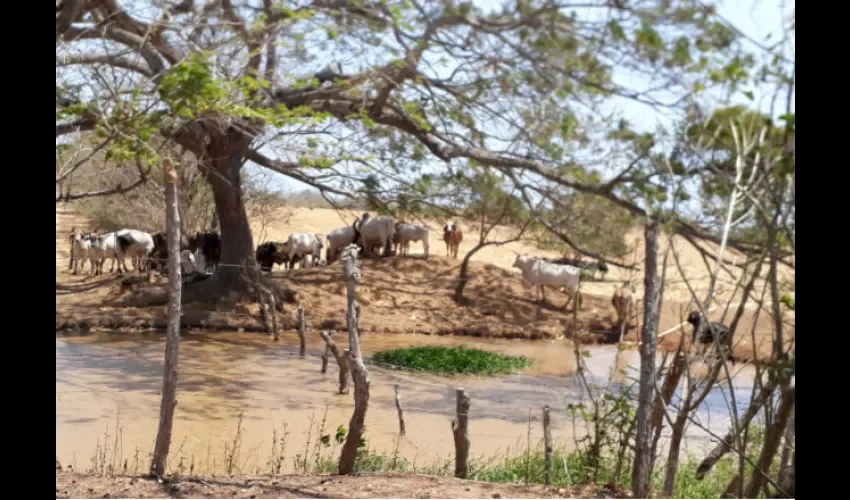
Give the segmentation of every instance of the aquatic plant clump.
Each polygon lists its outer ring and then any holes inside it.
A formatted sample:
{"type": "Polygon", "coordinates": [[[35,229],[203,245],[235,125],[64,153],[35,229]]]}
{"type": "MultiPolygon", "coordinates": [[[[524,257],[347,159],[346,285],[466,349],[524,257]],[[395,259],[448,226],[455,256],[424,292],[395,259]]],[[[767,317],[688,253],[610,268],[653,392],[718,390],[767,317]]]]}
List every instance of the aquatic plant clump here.
{"type": "Polygon", "coordinates": [[[531,366],[531,361],[524,356],[509,356],[474,348],[425,346],[382,351],[374,354],[371,359],[374,364],[388,367],[427,372],[446,375],[451,374],[464,374],[487,375],[509,374],[516,370],[531,366]]]}

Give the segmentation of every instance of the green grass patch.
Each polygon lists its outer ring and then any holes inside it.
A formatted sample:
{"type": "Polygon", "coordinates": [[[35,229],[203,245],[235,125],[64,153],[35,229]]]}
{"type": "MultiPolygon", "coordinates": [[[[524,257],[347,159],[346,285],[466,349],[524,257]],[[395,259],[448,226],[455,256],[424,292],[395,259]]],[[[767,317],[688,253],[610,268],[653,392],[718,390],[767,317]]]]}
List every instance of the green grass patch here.
{"type": "Polygon", "coordinates": [[[424,346],[383,351],[374,354],[371,361],[378,365],[446,375],[453,374],[464,374],[487,375],[509,374],[516,370],[531,366],[531,361],[524,356],[510,356],[473,348],[424,346]]]}

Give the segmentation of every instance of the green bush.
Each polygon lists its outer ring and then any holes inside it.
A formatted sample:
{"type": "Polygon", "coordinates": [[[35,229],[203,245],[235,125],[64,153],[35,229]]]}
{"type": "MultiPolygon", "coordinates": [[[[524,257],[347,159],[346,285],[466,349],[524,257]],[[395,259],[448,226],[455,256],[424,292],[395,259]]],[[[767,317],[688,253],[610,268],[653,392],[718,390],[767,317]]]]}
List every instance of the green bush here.
{"type": "Polygon", "coordinates": [[[378,365],[441,374],[469,374],[486,375],[509,374],[516,370],[530,366],[532,362],[523,356],[509,356],[473,348],[457,347],[438,347],[428,346],[382,351],[372,355],[372,362],[378,365]]]}

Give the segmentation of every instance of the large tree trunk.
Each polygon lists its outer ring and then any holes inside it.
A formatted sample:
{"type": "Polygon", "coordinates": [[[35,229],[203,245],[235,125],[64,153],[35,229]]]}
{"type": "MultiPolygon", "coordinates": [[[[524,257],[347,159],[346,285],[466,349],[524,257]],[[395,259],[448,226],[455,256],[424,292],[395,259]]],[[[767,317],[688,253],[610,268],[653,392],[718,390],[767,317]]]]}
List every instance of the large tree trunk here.
{"type": "MultiPolygon", "coordinates": [[[[164,135],[171,137],[196,156],[205,179],[211,187],[214,197],[216,218],[220,223],[221,251],[220,266],[213,277],[185,287],[182,295],[183,303],[198,301],[216,301],[224,297],[233,298],[246,298],[259,302],[267,328],[277,338],[278,322],[274,311],[282,311],[283,302],[297,304],[297,293],[286,286],[265,281],[255,260],[253,239],[242,193],[240,171],[247,157],[253,137],[258,133],[259,127],[245,122],[235,123],[228,119],[205,117],[204,119],[182,124],[177,130],[163,129],[164,135]]],[[[125,303],[136,307],[141,306],[161,305],[167,302],[167,296],[161,288],[141,292],[125,299],[125,303]]]]}
{"type": "Polygon", "coordinates": [[[660,282],[657,270],[658,238],[659,226],[657,221],[649,220],[645,227],[644,325],[640,350],[640,376],[636,430],[635,459],[632,478],[632,486],[635,498],[648,498],[649,492],[651,446],[651,416],[655,378],[655,364],[657,332],[659,321],[658,300],[660,292],[660,282]]]}
{"type": "Polygon", "coordinates": [[[216,300],[234,291],[238,293],[249,293],[253,298],[267,301],[280,300],[295,303],[295,292],[286,289],[270,298],[270,291],[264,286],[261,274],[255,260],[253,237],[243,197],[240,173],[249,151],[256,127],[248,123],[233,123],[224,119],[206,118],[183,126],[174,136],[178,143],[195,154],[199,161],[202,173],[212,189],[215,206],[215,218],[219,224],[221,240],[221,263],[213,278],[186,287],[183,296],[184,303],[201,300],[216,300]]]}
{"type": "Polygon", "coordinates": [[[259,276],[255,261],[253,242],[249,221],[242,194],[240,173],[248,151],[249,139],[234,142],[233,146],[222,152],[224,156],[205,160],[206,177],[212,189],[217,215],[219,221],[222,244],[221,259],[222,266],[216,271],[217,278],[224,287],[231,288],[240,284],[243,277],[253,277],[259,276]]]}

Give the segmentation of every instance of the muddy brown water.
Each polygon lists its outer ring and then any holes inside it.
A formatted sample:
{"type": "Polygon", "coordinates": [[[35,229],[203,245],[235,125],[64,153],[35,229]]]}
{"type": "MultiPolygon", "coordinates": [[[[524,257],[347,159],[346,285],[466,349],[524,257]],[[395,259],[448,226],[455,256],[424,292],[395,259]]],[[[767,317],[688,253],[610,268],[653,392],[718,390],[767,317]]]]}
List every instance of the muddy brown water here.
{"type": "MultiPolygon", "coordinates": [[[[296,455],[315,455],[314,444],[324,417],[323,434],[333,435],[339,425],[347,427],[353,405],[352,395],[337,395],[337,365],[331,360],[327,374],[320,373],[322,347],[317,335],[309,337],[307,358],[299,359],[295,334],[284,334],[277,344],[262,335],[239,333],[184,334],[181,344],[177,404],[170,467],[176,468],[181,460],[187,469],[194,461],[196,473],[222,473],[242,415],[241,443],[233,471],[266,473],[274,435],[286,434],[283,471],[292,471],[296,455]]],[[[532,448],[543,438],[539,415],[544,404],[552,407],[553,435],[565,446],[584,431],[567,416],[566,407],[583,399],[583,388],[574,374],[574,349],[569,341],[533,341],[405,335],[363,335],[364,358],[379,350],[422,345],[462,345],[529,357],[534,365],[518,374],[496,377],[446,377],[385,369],[370,365],[371,398],[368,410],[366,436],[371,450],[392,454],[397,446],[398,454],[418,466],[447,461],[453,452],[451,421],[454,416],[456,387],[464,387],[471,396],[470,435],[472,455],[489,457],[524,451],[529,438],[529,411],[534,418],[530,427],[532,448]],[[399,438],[393,384],[400,384],[408,436],[399,438]]],[[[92,466],[95,454],[119,468],[146,470],[154,440],[158,418],[165,337],[161,334],[136,335],[100,333],[82,337],[56,337],[56,455],[61,462],[82,471],[92,466]]],[[[723,391],[713,391],[697,416],[718,435],[728,428],[727,399],[723,391]]],[[[603,384],[612,367],[616,350],[608,346],[589,346],[587,360],[591,382],[603,384]]],[[[626,372],[617,377],[621,383],[636,372],[637,352],[625,351],[618,364],[626,372]]],[[[752,381],[745,371],[735,379],[738,398],[748,398],[752,381]]],[[[707,434],[694,425],[689,435],[706,445],[707,434]]],[[[321,448],[322,456],[338,456],[338,447],[321,448]]]]}

